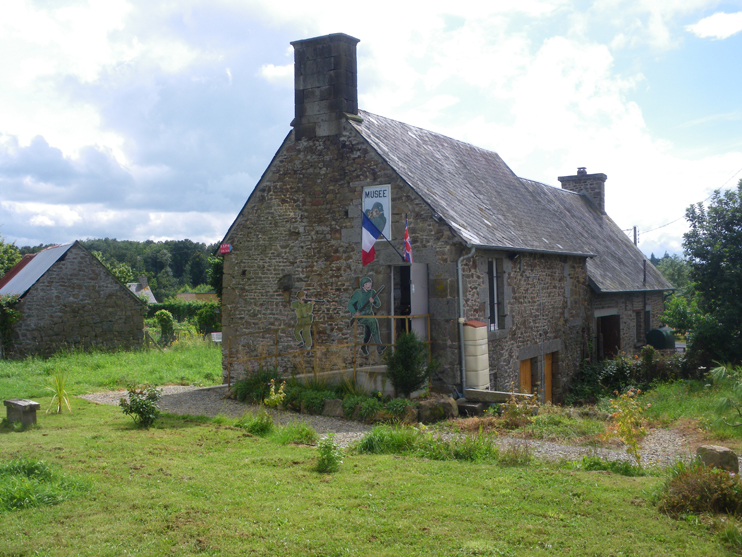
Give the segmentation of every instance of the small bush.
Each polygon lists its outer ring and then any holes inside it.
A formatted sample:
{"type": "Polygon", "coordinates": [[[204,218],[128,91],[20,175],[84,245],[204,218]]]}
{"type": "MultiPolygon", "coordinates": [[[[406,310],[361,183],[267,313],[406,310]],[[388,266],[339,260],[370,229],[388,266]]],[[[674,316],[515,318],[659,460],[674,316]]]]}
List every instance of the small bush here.
{"type": "Polygon", "coordinates": [[[351,419],[355,412],[356,407],[360,405],[365,401],[369,399],[369,397],[364,395],[352,395],[343,399],[342,406],[344,414],[347,419],[351,419]]]}
{"type": "Polygon", "coordinates": [[[128,394],[128,400],[122,397],[119,402],[119,406],[122,408],[125,415],[130,415],[138,426],[147,428],[152,425],[160,415],[158,404],[163,392],[150,385],[135,386],[131,385],[127,388],[128,394]]]}
{"type": "Polygon", "coordinates": [[[271,381],[277,381],[281,379],[280,373],[273,367],[261,367],[256,370],[234,384],[234,393],[237,399],[242,402],[246,402],[261,403],[270,393],[270,389],[271,381]]]}
{"type": "Polygon", "coordinates": [[[321,414],[324,409],[324,403],[326,399],[331,399],[335,397],[335,393],[332,391],[323,391],[305,390],[301,398],[304,410],[311,414],[321,414]]]}
{"type": "Polygon", "coordinates": [[[398,418],[402,418],[403,417],[408,406],[413,404],[409,399],[403,398],[395,398],[386,403],[385,410],[390,414],[398,418]]]}
{"type": "Polygon", "coordinates": [[[668,479],[661,493],[658,506],[659,510],[675,517],[685,514],[718,513],[724,513],[739,516],[742,512],[742,486],[738,475],[704,465],[698,461],[687,464],[682,461],[671,467],[668,479]]]}
{"type": "Polygon", "coordinates": [[[430,377],[437,367],[436,363],[428,362],[428,348],[425,342],[421,341],[413,331],[403,334],[398,338],[392,351],[385,354],[384,359],[387,366],[387,377],[394,387],[395,392],[401,392],[407,399],[415,391],[426,385],[430,377]]]}
{"type": "Polygon", "coordinates": [[[235,422],[235,426],[244,429],[253,435],[263,437],[269,434],[273,429],[274,424],[273,419],[265,410],[262,410],[255,415],[252,413],[248,413],[244,415],[235,422]]]}
{"type": "Polygon", "coordinates": [[[172,314],[168,311],[162,308],[153,315],[159,327],[161,333],[160,342],[163,346],[167,345],[174,340],[174,320],[172,314]]]}
{"type": "Polygon", "coordinates": [[[304,422],[290,422],[284,426],[275,430],[272,438],[281,444],[288,444],[292,443],[297,444],[313,445],[317,443],[318,436],[315,430],[310,426],[304,422]]]}
{"type": "Polygon", "coordinates": [[[359,414],[362,420],[367,421],[371,419],[378,411],[382,410],[383,406],[381,402],[376,398],[367,398],[360,403],[359,414]]]}
{"type": "Polygon", "coordinates": [[[533,453],[531,445],[525,442],[510,444],[498,455],[497,459],[500,464],[506,466],[521,466],[529,464],[533,459],[533,453]]]}
{"type": "Polygon", "coordinates": [[[316,466],[316,470],[321,473],[333,473],[337,471],[342,463],[342,452],[339,446],[334,441],[334,434],[329,434],[327,437],[319,441],[318,445],[319,455],[318,461],[316,466]]]}

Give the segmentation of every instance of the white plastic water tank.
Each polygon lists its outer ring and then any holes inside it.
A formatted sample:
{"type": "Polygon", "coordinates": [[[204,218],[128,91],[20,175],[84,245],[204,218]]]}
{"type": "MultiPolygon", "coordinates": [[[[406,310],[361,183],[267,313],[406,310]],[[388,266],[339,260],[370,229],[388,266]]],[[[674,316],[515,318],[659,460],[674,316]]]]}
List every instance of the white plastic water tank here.
{"type": "Polygon", "coordinates": [[[489,390],[489,384],[488,330],[487,324],[480,321],[471,320],[464,323],[464,344],[466,375],[466,386],[470,389],[489,390]]]}

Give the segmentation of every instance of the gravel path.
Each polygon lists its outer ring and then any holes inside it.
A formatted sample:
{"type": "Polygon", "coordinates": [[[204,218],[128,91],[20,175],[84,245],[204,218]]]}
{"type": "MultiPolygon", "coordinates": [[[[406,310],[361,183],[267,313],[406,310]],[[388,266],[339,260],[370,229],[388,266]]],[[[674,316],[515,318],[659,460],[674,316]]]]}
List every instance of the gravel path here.
{"type": "MultiPolygon", "coordinates": [[[[159,388],[164,392],[159,406],[163,412],[177,414],[202,415],[213,417],[220,414],[230,417],[240,417],[246,412],[258,410],[258,406],[246,404],[232,399],[225,398],[226,386],[221,385],[215,387],[167,386],[159,388]]],[[[642,443],[642,464],[666,466],[680,459],[688,458],[692,454],[689,440],[676,430],[662,429],[651,429],[642,443]]],[[[338,418],[310,415],[298,415],[292,412],[270,409],[274,422],[281,425],[298,420],[306,422],[320,434],[335,433],[338,444],[346,447],[360,438],[374,427],[359,422],[338,418]]],[[[587,453],[613,460],[631,460],[624,450],[573,446],[544,441],[499,437],[500,446],[504,447],[527,444],[537,458],[552,460],[577,460],[587,453]]],[[[117,405],[120,398],[126,395],[126,390],[85,394],[81,398],[103,404],[117,405]]]]}

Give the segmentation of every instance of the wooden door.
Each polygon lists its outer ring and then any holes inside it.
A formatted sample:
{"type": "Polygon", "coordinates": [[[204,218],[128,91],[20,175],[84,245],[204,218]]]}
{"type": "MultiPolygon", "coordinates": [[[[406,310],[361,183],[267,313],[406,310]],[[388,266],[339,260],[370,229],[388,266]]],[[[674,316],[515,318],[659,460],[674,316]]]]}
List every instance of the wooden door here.
{"type": "Polygon", "coordinates": [[[531,359],[527,359],[520,362],[520,392],[528,394],[532,393],[531,372],[531,359]]]}
{"type": "Polygon", "coordinates": [[[544,355],[544,402],[552,402],[552,352],[544,355]]]}

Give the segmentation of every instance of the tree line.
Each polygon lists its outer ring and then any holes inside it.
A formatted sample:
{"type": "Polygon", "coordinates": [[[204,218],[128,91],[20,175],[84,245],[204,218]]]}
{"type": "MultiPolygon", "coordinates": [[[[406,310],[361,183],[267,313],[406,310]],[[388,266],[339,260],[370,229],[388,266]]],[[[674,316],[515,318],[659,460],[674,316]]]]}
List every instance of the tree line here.
{"type": "MultiPolygon", "coordinates": [[[[219,244],[206,244],[189,240],[169,240],[158,242],[147,240],[143,242],[105,238],[81,240],[80,244],[98,258],[123,283],[138,282],[140,276],[145,276],[153,293],[158,300],[162,301],[182,291],[217,291],[221,296],[221,277],[220,272],[221,258],[213,256],[219,244]]],[[[36,253],[55,244],[46,244],[18,247],[11,243],[6,243],[0,237],[0,276],[2,276],[26,254],[36,253]]]]}

